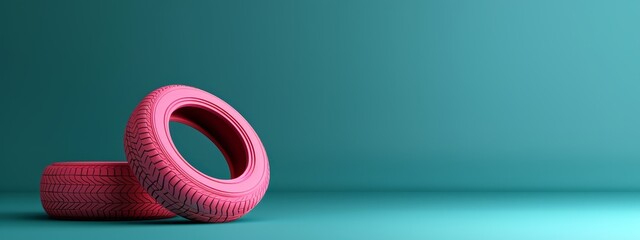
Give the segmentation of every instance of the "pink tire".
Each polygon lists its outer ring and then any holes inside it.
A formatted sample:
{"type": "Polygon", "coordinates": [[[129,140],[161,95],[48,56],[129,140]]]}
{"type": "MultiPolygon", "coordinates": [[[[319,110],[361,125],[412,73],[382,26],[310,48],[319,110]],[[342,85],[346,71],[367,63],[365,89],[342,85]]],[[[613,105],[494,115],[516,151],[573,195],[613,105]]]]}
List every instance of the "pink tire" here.
{"type": "Polygon", "coordinates": [[[51,164],[45,170],[41,179],[40,195],[43,208],[50,217],[58,219],[83,220],[117,220],[140,219],[157,219],[174,217],[175,215],[156,202],[157,201],[144,191],[132,174],[129,165],[125,162],[64,162],[51,164]]]}
{"type": "Polygon", "coordinates": [[[190,220],[204,222],[226,222],[236,220],[254,208],[265,194],[269,183],[269,165],[265,150],[257,134],[245,119],[226,102],[202,90],[187,86],[173,85],[160,88],[147,95],[133,111],[127,125],[124,140],[125,152],[133,172],[145,190],[167,209],[190,220]],[[177,150],[171,139],[169,128],[169,121],[181,122],[198,130],[218,146],[228,163],[232,179],[225,180],[214,178],[199,171],[189,164],[177,150]]]}

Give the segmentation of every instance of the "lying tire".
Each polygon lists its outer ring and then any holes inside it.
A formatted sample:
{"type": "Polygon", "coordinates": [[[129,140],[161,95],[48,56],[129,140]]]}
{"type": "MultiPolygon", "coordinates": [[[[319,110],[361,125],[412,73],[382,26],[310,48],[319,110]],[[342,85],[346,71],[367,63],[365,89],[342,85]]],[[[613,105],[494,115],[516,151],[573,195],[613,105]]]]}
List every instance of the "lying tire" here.
{"type": "Polygon", "coordinates": [[[45,169],[41,179],[40,195],[43,208],[50,217],[60,219],[97,220],[157,219],[173,217],[176,215],[163,207],[144,191],[132,174],[129,165],[125,162],[63,162],[50,165],[45,169]]]}
{"type": "Polygon", "coordinates": [[[191,87],[174,85],[160,88],[147,95],[133,111],[127,125],[124,140],[125,153],[135,175],[146,191],[165,207],[173,212],[190,220],[204,222],[228,222],[239,218],[254,208],[265,194],[269,181],[269,165],[265,150],[257,134],[249,124],[240,114],[224,101],[204,91],[191,87]],[[232,179],[225,180],[214,178],[199,171],[189,164],[177,150],[172,140],[168,129],[170,121],[180,122],[197,129],[218,146],[228,163],[232,179]]]}

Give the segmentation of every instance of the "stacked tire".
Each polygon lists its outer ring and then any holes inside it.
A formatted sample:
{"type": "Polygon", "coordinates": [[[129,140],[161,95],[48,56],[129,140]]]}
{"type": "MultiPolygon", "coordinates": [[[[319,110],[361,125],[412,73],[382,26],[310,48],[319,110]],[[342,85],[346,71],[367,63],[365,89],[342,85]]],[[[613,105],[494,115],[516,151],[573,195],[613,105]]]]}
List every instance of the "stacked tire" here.
{"type": "Polygon", "coordinates": [[[43,207],[49,216],[56,219],[101,220],[157,219],[174,217],[176,215],[163,207],[142,188],[132,174],[129,165],[125,162],[64,162],[52,164],[45,169],[41,179],[41,200],[43,207]]]}

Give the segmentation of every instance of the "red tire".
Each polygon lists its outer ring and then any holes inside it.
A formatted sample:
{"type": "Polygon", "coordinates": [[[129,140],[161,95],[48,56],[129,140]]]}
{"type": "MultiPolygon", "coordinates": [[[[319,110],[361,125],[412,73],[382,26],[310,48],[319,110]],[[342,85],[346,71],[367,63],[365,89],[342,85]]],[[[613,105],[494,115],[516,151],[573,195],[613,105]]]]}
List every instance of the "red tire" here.
{"type": "Polygon", "coordinates": [[[132,174],[129,165],[125,162],[64,162],[51,164],[45,169],[41,179],[40,195],[43,208],[50,217],[59,219],[90,220],[115,220],[138,219],[154,219],[174,217],[176,215],[163,207],[144,191],[132,174]]]}
{"type": "Polygon", "coordinates": [[[125,153],[136,177],[147,192],[166,208],[179,215],[194,221],[207,222],[224,222],[236,220],[254,208],[265,194],[269,181],[269,165],[265,150],[257,134],[249,124],[240,114],[224,101],[204,91],[191,87],[174,85],[161,88],[152,92],[144,98],[132,113],[127,125],[124,139],[125,153]],[[226,180],[218,179],[208,176],[194,168],[180,155],[171,139],[168,127],[169,121],[181,122],[198,130],[218,146],[228,163],[231,173],[231,179],[226,180]]]}

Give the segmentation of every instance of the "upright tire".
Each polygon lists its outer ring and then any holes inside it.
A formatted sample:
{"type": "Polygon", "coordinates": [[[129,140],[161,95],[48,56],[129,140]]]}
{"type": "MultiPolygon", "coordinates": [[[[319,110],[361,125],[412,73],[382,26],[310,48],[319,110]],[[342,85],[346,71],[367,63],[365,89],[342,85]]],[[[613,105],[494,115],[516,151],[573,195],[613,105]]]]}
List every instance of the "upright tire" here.
{"type": "Polygon", "coordinates": [[[50,165],[45,169],[41,179],[40,195],[43,208],[50,217],[58,219],[87,220],[117,220],[140,219],[154,219],[174,217],[176,215],[163,207],[142,188],[132,174],[129,165],[125,162],[63,162],[50,165]]]}
{"type": "Polygon", "coordinates": [[[245,119],[234,109],[224,101],[202,90],[187,86],[173,85],[160,88],[147,95],[133,111],[127,125],[124,140],[125,153],[135,175],[146,191],[165,207],[173,212],[190,220],[204,222],[228,222],[239,218],[254,208],[265,194],[269,181],[269,165],[265,150],[257,134],[245,119]],[[169,121],[181,122],[198,130],[218,146],[227,161],[231,174],[231,179],[225,180],[208,176],[191,166],[179,153],[171,139],[169,128],[169,121]]]}

